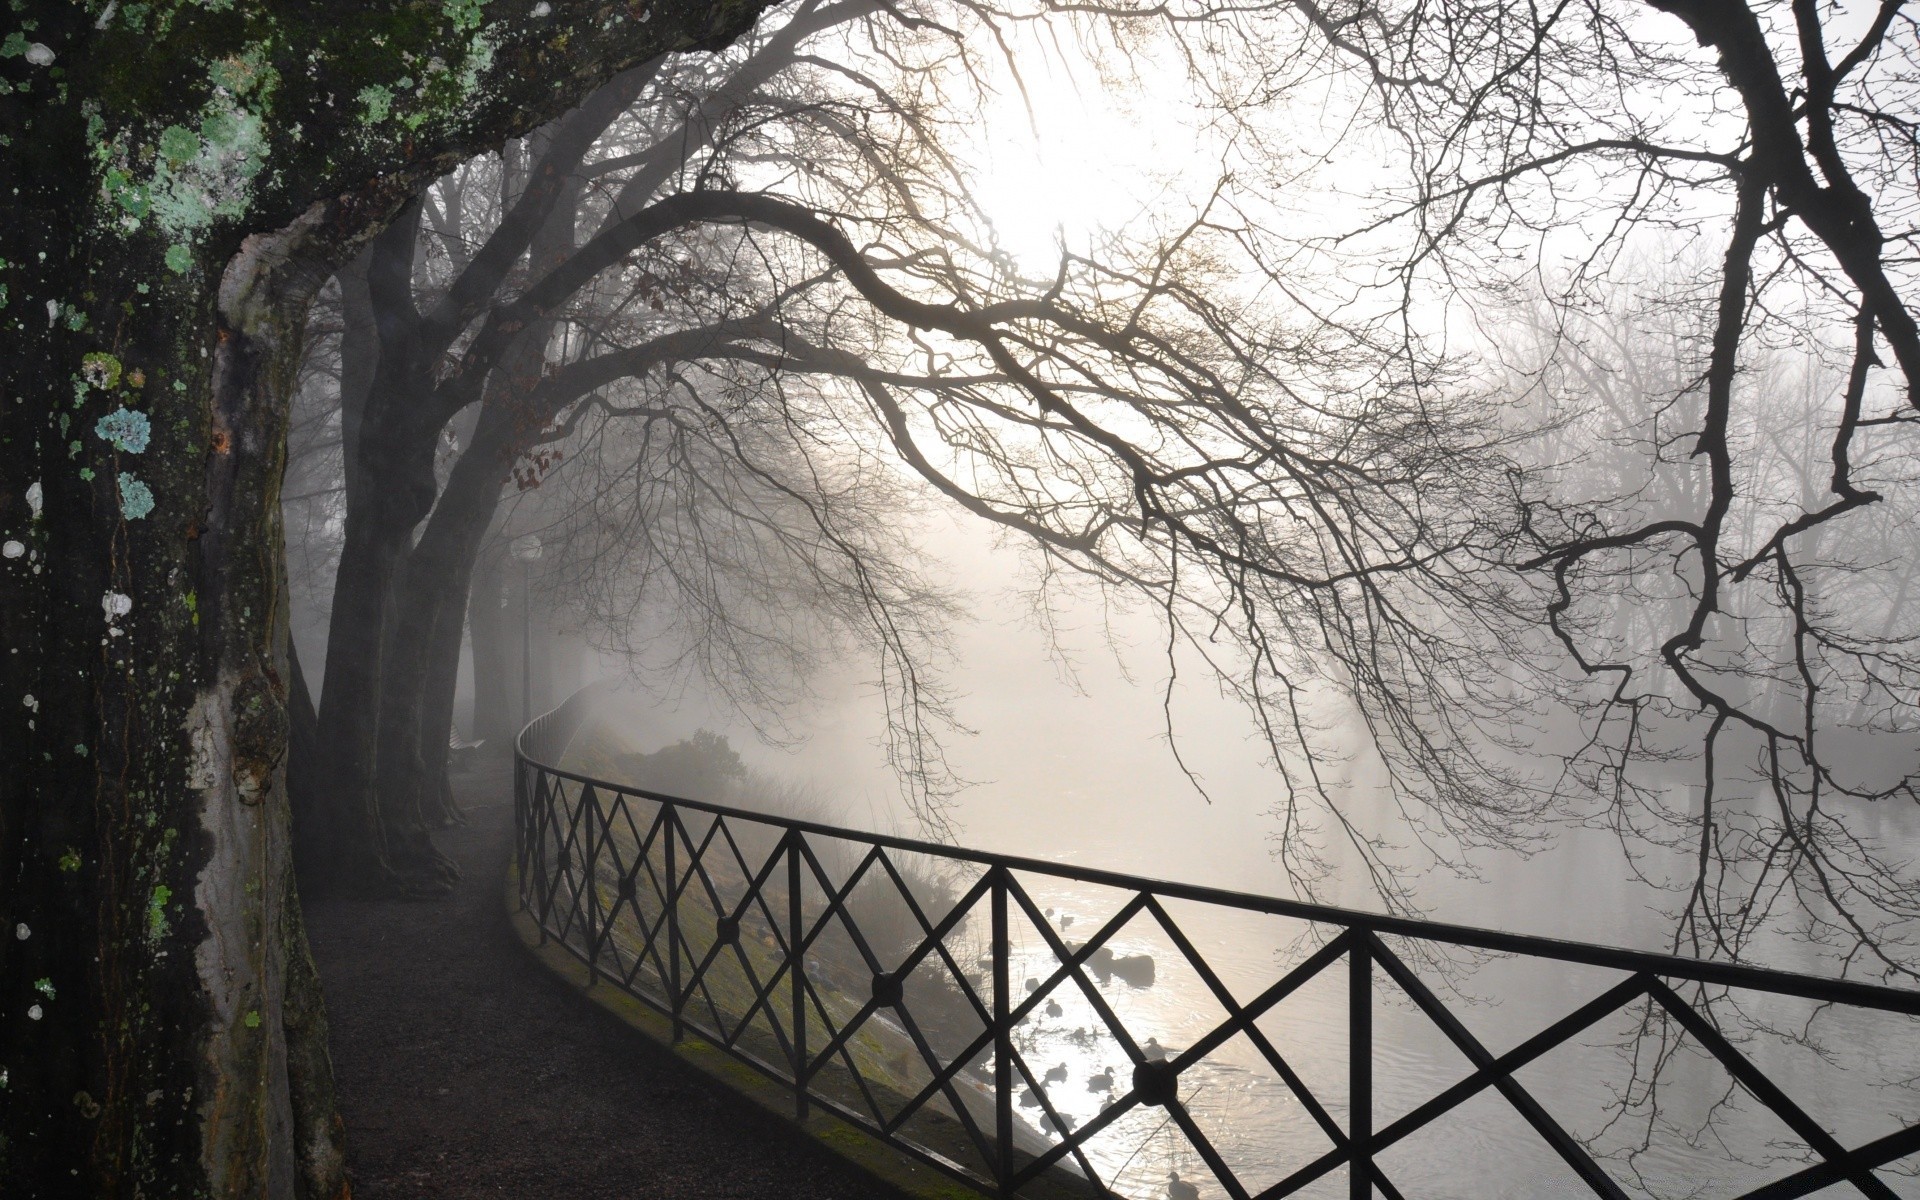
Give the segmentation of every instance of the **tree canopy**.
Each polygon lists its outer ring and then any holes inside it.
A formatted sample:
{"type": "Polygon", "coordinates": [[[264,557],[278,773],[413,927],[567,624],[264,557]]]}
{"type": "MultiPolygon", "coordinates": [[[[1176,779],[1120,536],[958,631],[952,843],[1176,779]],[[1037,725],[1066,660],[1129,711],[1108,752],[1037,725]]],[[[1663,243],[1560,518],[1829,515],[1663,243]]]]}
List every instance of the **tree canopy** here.
{"type": "MultiPolygon", "coordinates": [[[[1329,721],[1356,720],[1413,836],[1446,846],[1507,842],[1547,815],[1572,816],[1691,858],[1675,907],[1681,945],[1739,958],[1775,923],[1832,948],[1844,969],[1912,975],[1900,929],[1920,911],[1912,869],[1869,836],[1872,804],[1915,799],[1910,537],[1920,330],[1913,309],[1915,29],[1905,5],[1382,2],[790,5],[728,54],[758,5],[230,4],[17,4],[1,51],[6,361],[0,368],[0,691],[9,769],[0,780],[0,1071],[0,1171],[32,1195],[161,1193],[340,1195],[343,1186],[320,1011],[289,868],[287,595],[279,498],[310,301],[338,277],[344,538],[319,733],[344,748],[326,797],[366,878],[431,886],[440,867],[423,830],[470,576],[515,469],[582,483],[554,528],[590,562],[643,513],[652,534],[714,503],[740,526],[645,559],[656,567],[754,543],[840,590],[837,620],[913,676],[940,603],[894,564],[853,481],[872,463],[1023,538],[1053,567],[1146,597],[1249,710],[1284,778],[1282,860],[1304,890],[1324,865],[1309,825],[1329,818],[1394,904],[1412,905],[1386,837],[1357,825],[1327,774],[1329,721]],[[1043,270],[1001,245],[957,152],[990,79],[1017,90],[1028,31],[1069,42],[1091,73],[1187,97],[1212,185],[1098,237],[1061,238],[1043,270]],[[468,245],[442,235],[459,221],[437,179],[523,135],[468,245]],[[591,468],[633,464],[626,524],[591,468]],[[1701,783],[1698,812],[1664,798],[1673,769],[1701,783]],[[437,456],[457,418],[468,439],[453,466],[437,456]]],[[[631,574],[571,581],[610,614],[631,574]]],[[[897,724],[916,747],[929,697],[915,682],[897,724]]]]}

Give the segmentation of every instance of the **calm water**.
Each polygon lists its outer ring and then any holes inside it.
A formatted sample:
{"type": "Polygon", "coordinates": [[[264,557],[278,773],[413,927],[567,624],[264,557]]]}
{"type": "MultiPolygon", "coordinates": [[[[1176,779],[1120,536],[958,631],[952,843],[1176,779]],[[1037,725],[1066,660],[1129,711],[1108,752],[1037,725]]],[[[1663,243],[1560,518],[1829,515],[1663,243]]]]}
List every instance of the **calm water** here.
{"type": "MultiPolygon", "coordinates": [[[[1150,621],[1126,615],[1067,624],[1068,662],[1055,660],[1029,623],[989,616],[960,631],[960,715],[978,734],[949,744],[957,772],[976,781],[957,811],[966,845],[1263,894],[1290,895],[1273,858],[1275,778],[1262,768],[1244,716],[1197,681],[1176,688],[1172,704],[1184,755],[1205,780],[1210,802],[1183,779],[1164,743],[1160,696],[1165,674],[1150,621]],[[1110,633],[1122,642],[1122,665],[1103,644],[1110,633]]],[[[1792,1135],[1689,1044],[1662,1064],[1653,1132],[1646,1103],[1618,1107],[1622,1095],[1643,1100],[1629,1054],[1637,1005],[1522,1071],[1519,1078],[1566,1128],[1607,1153],[1612,1174],[1632,1195],[1728,1196],[1787,1172],[1800,1155],[1792,1135]]],[[[1663,950],[1670,926],[1659,910],[1668,898],[1629,881],[1618,846],[1604,833],[1568,829],[1539,855],[1482,857],[1477,880],[1432,871],[1415,882],[1436,919],[1619,945],[1663,950]]],[[[1906,1018],[1834,1011],[1813,1026],[1831,1056],[1764,1037],[1747,1049],[1790,1094],[1850,1146],[1920,1120],[1920,1094],[1901,1083],[1920,1077],[1920,1028],[1906,1018]]],[[[1523,1198],[1590,1195],[1504,1100],[1490,1090],[1380,1158],[1407,1197],[1523,1198]]],[[[1181,1075],[1180,1092],[1208,1136],[1254,1194],[1320,1154],[1330,1143],[1244,1036],[1181,1075]]],[[[892,783],[880,765],[878,703],[854,672],[826,682],[798,752],[752,751],[757,767],[813,782],[843,805],[849,824],[904,830],[892,783]]],[[[1424,966],[1421,974],[1493,1053],[1508,1048],[1617,981],[1613,972],[1500,959],[1424,966]]],[[[1100,991],[1135,1036],[1181,1050],[1220,1023],[1223,1011],[1164,935],[1140,917],[1114,939],[1115,952],[1155,957],[1153,987],[1110,980],[1100,991]]],[[[1049,1100],[1079,1123],[1098,1115],[1108,1096],[1087,1082],[1109,1068],[1124,1093],[1127,1059],[1102,1033],[1092,1006],[1067,983],[1058,991],[1059,1015],[1038,1014],[1022,1032],[1023,1051],[1035,1072],[1063,1065],[1067,1080],[1047,1086],[1049,1100]]],[[[1466,1062],[1437,1029],[1388,986],[1375,1001],[1376,1129],[1467,1074],[1466,1062]]],[[[1338,1122],[1345,1123],[1347,1018],[1345,964],[1338,964],[1258,1022],[1338,1122]]],[[[1300,924],[1238,912],[1175,904],[1173,915],[1239,1001],[1249,1000],[1313,948],[1300,924]]],[[[1170,1168],[1198,1184],[1203,1198],[1226,1195],[1162,1109],[1131,1112],[1088,1147],[1093,1164],[1126,1196],[1165,1197],[1170,1168]]],[[[1037,903],[1073,920],[1062,936],[1084,938],[1124,899],[1087,886],[1029,880],[1037,903]]],[[[987,592],[1013,579],[1009,556],[961,541],[959,570],[987,592]]],[[[654,745],[725,720],[690,703],[677,712],[648,709],[654,745]]],[[[1016,931],[1014,979],[1047,976],[1055,963],[1036,930],[1016,931]]],[[[1322,898],[1352,907],[1378,907],[1363,885],[1336,871],[1322,898]]],[[[1777,1001],[1748,1007],[1749,1017],[1798,1029],[1807,1009],[1777,1001]]],[[[1920,848],[1920,820],[1889,807],[1883,837],[1920,848]]],[[[1769,965],[1814,970],[1822,965],[1803,947],[1782,943],[1769,965]]],[[[1390,816],[1360,792],[1352,803],[1363,826],[1391,830],[1390,816]]],[[[1334,1172],[1303,1195],[1346,1196],[1345,1172],[1334,1172]]],[[[1920,1197],[1920,1180],[1882,1171],[1898,1195],[1920,1197]]],[[[733,727],[735,746],[750,744],[751,732],[733,727]]],[[[1857,1195],[1847,1184],[1817,1194],[1857,1195]]]]}

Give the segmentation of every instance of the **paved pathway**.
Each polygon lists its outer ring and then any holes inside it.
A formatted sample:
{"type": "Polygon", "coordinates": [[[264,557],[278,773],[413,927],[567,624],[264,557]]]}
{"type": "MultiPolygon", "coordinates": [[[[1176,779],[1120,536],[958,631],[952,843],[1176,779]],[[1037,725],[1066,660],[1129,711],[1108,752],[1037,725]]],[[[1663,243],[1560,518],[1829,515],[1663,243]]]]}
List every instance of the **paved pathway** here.
{"type": "Polygon", "coordinates": [[[503,874],[511,846],[509,775],[494,763],[457,778],[470,824],[443,832],[439,845],[462,866],[464,878],[452,896],[433,902],[321,901],[306,913],[331,1019],[334,1062],[357,1198],[365,1200],[512,1196],[543,1200],[607,1197],[648,1200],[899,1200],[901,1195],[849,1167],[777,1119],[693,1071],[565,986],[537,965],[516,940],[504,914],[503,874]]]}

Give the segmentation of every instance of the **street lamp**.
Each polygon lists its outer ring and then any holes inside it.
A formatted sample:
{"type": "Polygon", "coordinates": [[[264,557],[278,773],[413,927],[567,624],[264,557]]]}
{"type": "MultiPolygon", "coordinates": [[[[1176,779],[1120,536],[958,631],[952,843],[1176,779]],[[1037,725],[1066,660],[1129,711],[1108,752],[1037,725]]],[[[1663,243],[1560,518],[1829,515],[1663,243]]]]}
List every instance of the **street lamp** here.
{"type": "Polygon", "coordinates": [[[514,539],[510,544],[510,554],[522,563],[522,610],[523,614],[522,663],[522,728],[530,722],[531,694],[531,608],[530,575],[531,563],[542,556],[542,543],[537,535],[527,534],[514,539]]]}

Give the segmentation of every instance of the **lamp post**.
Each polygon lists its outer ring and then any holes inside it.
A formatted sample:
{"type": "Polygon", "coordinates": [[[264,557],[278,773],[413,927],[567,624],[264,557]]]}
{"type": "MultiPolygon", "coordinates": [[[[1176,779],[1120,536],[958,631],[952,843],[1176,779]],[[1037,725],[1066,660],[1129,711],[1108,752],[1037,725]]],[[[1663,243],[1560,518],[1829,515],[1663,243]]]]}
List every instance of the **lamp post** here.
{"type": "Polygon", "coordinates": [[[522,728],[531,721],[531,608],[530,575],[531,563],[542,556],[542,542],[536,534],[526,534],[510,542],[510,554],[522,564],[522,612],[523,616],[522,661],[522,728]]]}

